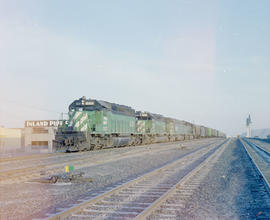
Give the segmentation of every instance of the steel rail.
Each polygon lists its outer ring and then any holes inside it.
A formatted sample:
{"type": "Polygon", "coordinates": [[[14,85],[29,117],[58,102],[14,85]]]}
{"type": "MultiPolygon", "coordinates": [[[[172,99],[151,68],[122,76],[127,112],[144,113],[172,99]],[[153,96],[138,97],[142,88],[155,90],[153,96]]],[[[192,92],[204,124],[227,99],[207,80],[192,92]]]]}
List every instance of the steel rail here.
{"type": "MultiPolygon", "coordinates": [[[[209,148],[204,147],[189,153],[179,159],[147,173],[135,179],[129,181],[108,191],[103,193],[83,202],[83,203],[73,205],[73,207],[55,214],[53,214],[46,219],[54,220],[63,219],[70,217],[73,214],[77,213],[83,210],[88,211],[87,208],[88,207],[102,201],[103,199],[108,198],[113,195],[118,197],[122,190],[127,190],[132,187],[136,188],[136,184],[142,186],[145,184],[148,185],[147,180],[153,181],[154,177],[162,174],[162,177],[166,172],[173,172],[177,173],[179,165],[184,161],[182,160],[187,160],[187,164],[189,161],[191,164],[185,166],[189,166],[199,161],[199,164],[194,168],[190,168],[193,170],[187,172],[184,177],[191,175],[190,173],[193,173],[199,169],[196,168],[207,160],[207,158],[216,153],[224,144],[228,142],[228,140],[217,143],[212,143],[209,148]],[[198,154],[197,158],[192,160],[191,157],[195,155],[198,154]],[[177,171],[167,171],[174,168],[177,168],[177,171]],[[141,181],[147,181],[144,183],[138,183],[141,181]],[[199,160],[203,157],[202,162],[199,160]],[[206,149],[206,152],[202,151],[206,149]]],[[[140,194],[141,197],[147,198],[147,195],[140,194]]],[[[155,200],[161,197],[163,195],[156,195],[157,198],[155,200]]],[[[114,214],[114,210],[112,211],[108,214],[114,214]]],[[[166,192],[173,186],[170,185],[166,192]]],[[[147,206],[151,205],[151,201],[147,206]]],[[[159,183],[163,186],[164,183],[159,183]]],[[[151,188],[154,185],[150,185],[151,188]]],[[[118,214],[116,210],[115,214],[118,214]]],[[[76,216],[80,218],[80,215],[76,216]]],[[[137,213],[137,215],[141,213],[137,213]]],[[[136,193],[135,196],[136,198],[136,193]]],[[[117,201],[116,204],[117,206],[117,201]]]]}
{"type": "Polygon", "coordinates": [[[30,160],[37,159],[48,158],[54,156],[56,156],[56,154],[61,154],[63,153],[48,154],[50,153],[46,153],[42,154],[37,154],[23,155],[11,157],[0,157],[0,163],[3,163],[15,161],[17,162],[18,161],[30,160]]]}
{"type": "MultiPolygon", "coordinates": [[[[54,152],[52,153],[44,153],[40,154],[34,153],[36,154],[22,155],[14,156],[0,157],[0,163],[4,163],[11,162],[16,161],[14,162],[21,161],[26,161],[47,158],[51,158],[60,156],[64,157],[69,154],[62,152],[54,152]]],[[[188,143],[191,141],[196,142],[198,142],[202,140],[208,140],[206,139],[193,139],[189,140],[185,140],[161,143],[154,143],[145,145],[141,145],[131,146],[132,147],[136,147],[151,146],[155,147],[155,145],[165,144],[168,145],[173,145],[179,143],[183,144],[188,143]]],[[[96,150],[91,151],[87,151],[87,153],[89,153],[95,151],[105,150],[112,149],[112,148],[107,148],[96,150]]],[[[74,153],[77,155],[80,154],[84,154],[86,153],[82,151],[74,153]]],[[[209,138],[208,139],[209,141],[209,138]]]]}
{"type": "Polygon", "coordinates": [[[173,195],[178,188],[182,187],[186,184],[187,184],[191,177],[192,177],[195,175],[210,162],[215,158],[218,158],[221,154],[225,148],[227,146],[228,146],[231,140],[227,141],[229,142],[224,143],[222,148],[219,148],[216,152],[209,156],[209,157],[193,170],[189,173],[175,185],[167,192],[161,197],[153,203],[146,209],[135,218],[137,220],[147,219],[150,215],[162,205],[164,204],[169,197],[173,196],[173,195]]]}
{"type": "MultiPolygon", "coordinates": [[[[103,164],[105,160],[97,161],[89,161],[89,155],[84,155],[82,159],[81,157],[71,158],[69,157],[63,160],[57,161],[54,162],[56,163],[51,163],[42,165],[38,165],[22,168],[3,171],[0,174],[0,184],[9,184],[13,182],[19,183],[24,182],[31,179],[40,177],[40,172],[45,170],[50,175],[61,172],[61,171],[64,172],[64,167],[67,163],[71,164],[75,165],[77,169],[85,167],[86,165],[88,166],[92,164],[95,165],[99,164],[103,164]],[[87,162],[82,165],[81,165],[84,161],[87,162]]],[[[105,162],[108,162],[130,156],[130,152],[128,152],[117,156],[105,162]]],[[[140,155],[141,153],[145,151],[145,148],[140,148],[137,153],[136,151],[132,156],[136,155],[140,155]]],[[[152,148],[156,151],[166,151],[166,147],[161,149],[159,148],[155,150],[156,149],[152,148]]],[[[216,143],[216,141],[209,143],[202,146],[208,146],[214,143],[216,143]]],[[[45,174],[44,177],[46,176],[45,174]]]]}
{"type": "MultiPolygon", "coordinates": [[[[240,139],[240,143],[242,144],[244,148],[247,153],[248,157],[249,157],[251,162],[253,163],[255,168],[260,176],[262,177],[264,185],[265,185],[268,192],[270,195],[270,184],[265,176],[261,170],[259,166],[253,158],[252,156],[247,149],[245,145],[246,144],[244,144],[242,139],[240,139]]],[[[248,145],[252,148],[254,147],[252,145],[248,145]]],[[[244,141],[248,143],[247,144],[249,143],[245,140],[244,141]]]]}
{"type": "Polygon", "coordinates": [[[243,139],[247,144],[253,148],[254,148],[254,147],[263,152],[270,158],[270,152],[261,147],[254,143],[247,140],[248,139],[243,139]]]}

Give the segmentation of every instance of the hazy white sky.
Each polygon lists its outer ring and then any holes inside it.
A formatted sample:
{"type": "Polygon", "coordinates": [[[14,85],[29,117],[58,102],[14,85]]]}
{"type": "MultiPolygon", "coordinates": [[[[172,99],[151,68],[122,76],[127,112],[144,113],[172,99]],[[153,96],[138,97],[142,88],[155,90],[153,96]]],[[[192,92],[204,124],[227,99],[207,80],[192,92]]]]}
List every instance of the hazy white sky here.
{"type": "Polygon", "coordinates": [[[67,112],[68,105],[74,100],[83,96],[129,105],[137,110],[145,110],[219,129],[230,135],[241,133],[245,130],[245,119],[250,112],[254,128],[270,128],[270,1],[266,0],[174,0],[99,1],[35,0],[0,0],[0,125],[7,127],[24,127],[24,120],[58,119],[61,112],[67,112]]]}

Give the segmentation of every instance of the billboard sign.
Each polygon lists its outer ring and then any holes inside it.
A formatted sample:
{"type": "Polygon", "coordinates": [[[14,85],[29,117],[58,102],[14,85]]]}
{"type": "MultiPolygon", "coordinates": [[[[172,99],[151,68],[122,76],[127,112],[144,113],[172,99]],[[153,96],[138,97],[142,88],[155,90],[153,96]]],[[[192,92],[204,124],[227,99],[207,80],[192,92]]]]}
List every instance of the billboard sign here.
{"type": "Polygon", "coordinates": [[[61,126],[68,123],[66,120],[35,120],[33,121],[25,121],[25,127],[56,127],[61,126]]]}

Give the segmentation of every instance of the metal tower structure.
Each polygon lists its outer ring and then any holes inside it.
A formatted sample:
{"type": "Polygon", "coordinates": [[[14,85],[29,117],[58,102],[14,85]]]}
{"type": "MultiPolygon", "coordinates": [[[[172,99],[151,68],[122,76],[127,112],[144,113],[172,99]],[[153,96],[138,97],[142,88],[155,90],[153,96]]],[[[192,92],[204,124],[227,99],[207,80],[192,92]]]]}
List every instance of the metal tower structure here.
{"type": "Polygon", "coordinates": [[[251,137],[251,123],[252,125],[250,114],[249,114],[248,118],[246,120],[246,129],[247,127],[246,137],[249,138],[251,137]]]}

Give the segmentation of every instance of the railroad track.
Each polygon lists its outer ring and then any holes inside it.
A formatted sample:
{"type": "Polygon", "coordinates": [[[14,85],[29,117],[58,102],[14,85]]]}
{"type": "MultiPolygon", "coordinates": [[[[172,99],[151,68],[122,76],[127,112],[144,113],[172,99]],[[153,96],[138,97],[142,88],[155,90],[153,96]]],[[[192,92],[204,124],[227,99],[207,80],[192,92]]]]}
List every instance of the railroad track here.
{"type": "MultiPolygon", "coordinates": [[[[17,168],[12,169],[8,170],[3,170],[3,167],[1,167],[0,180],[0,184],[7,184],[20,183],[33,180],[41,177],[41,173],[43,173],[43,177],[47,177],[51,175],[56,174],[63,173],[65,165],[74,165],[78,169],[95,165],[102,164],[125,158],[132,156],[140,155],[143,153],[149,153],[145,152],[145,148],[138,148],[131,155],[129,151],[112,157],[110,154],[106,157],[101,160],[93,159],[89,160],[90,155],[88,151],[86,156],[81,153],[78,155],[71,156],[67,155],[66,157],[60,153],[60,158],[55,157],[55,162],[51,156],[47,159],[53,160],[50,162],[46,162],[46,158],[40,157],[39,159],[45,160],[43,164],[38,164],[42,162],[35,161],[31,157],[31,162],[32,164],[27,167],[17,168]]],[[[160,152],[168,150],[165,148],[159,149],[155,149],[154,147],[150,149],[152,152],[155,151],[160,152]]],[[[208,143],[210,144],[203,145],[203,147],[209,146],[211,144],[215,143],[216,141],[208,143]]],[[[169,143],[172,144],[174,143],[169,143]]]]}
{"type": "MultiPolygon", "coordinates": [[[[64,170],[65,165],[70,164],[76,166],[76,169],[82,168],[88,166],[100,164],[114,160],[121,159],[119,158],[124,158],[127,156],[131,156],[127,153],[123,153],[110,159],[105,161],[103,157],[102,161],[94,160],[89,161],[89,154],[83,156],[81,152],[78,157],[75,153],[74,157],[68,155],[64,158],[60,154],[61,159],[55,156],[55,161],[46,161],[46,159],[52,159],[51,157],[45,158],[44,164],[39,165],[39,161],[35,161],[31,157],[31,164],[25,167],[21,168],[16,168],[8,170],[2,170],[0,176],[0,184],[4,184],[19,183],[31,180],[40,177],[40,172],[45,172],[45,175],[42,175],[45,177],[53,174],[62,173],[64,170]]],[[[139,154],[145,149],[141,149],[136,152],[133,155],[139,154]]],[[[163,151],[166,149],[162,149],[159,151],[163,151]]]]}
{"type": "Polygon", "coordinates": [[[131,180],[112,189],[96,196],[77,201],[79,203],[73,204],[69,204],[73,207],[65,209],[62,208],[56,213],[46,215],[50,219],[131,219],[135,218],[140,219],[148,218],[154,215],[154,219],[163,215],[163,218],[172,217],[172,215],[169,216],[168,211],[172,212],[182,207],[183,204],[172,203],[163,205],[170,196],[176,196],[175,193],[182,198],[186,198],[191,195],[193,191],[197,189],[200,184],[200,180],[204,178],[230,141],[227,140],[214,144],[207,147],[203,147],[180,158],[164,166],[135,179],[131,180]],[[166,213],[158,216],[154,213],[159,209],[161,209],[166,213]]]}
{"type": "MultiPolygon", "coordinates": [[[[78,152],[71,154],[60,152],[45,154],[37,154],[23,155],[11,157],[0,157],[0,166],[2,167],[6,165],[19,165],[17,166],[23,165],[24,162],[31,162],[32,164],[36,164],[36,162],[45,161],[49,159],[51,160],[56,159],[69,159],[75,156],[72,155],[75,155],[81,159],[89,154],[93,152],[94,151],[88,151],[86,152],[78,152]]],[[[189,142],[189,140],[187,141],[181,141],[164,143],[168,146],[169,145],[173,145],[179,143],[184,144],[189,142]]],[[[194,139],[196,140],[191,140],[195,143],[194,144],[200,141],[202,141],[202,139],[194,139]]],[[[161,143],[155,143],[157,144],[146,145],[155,147],[157,145],[163,144],[161,143]]],[[[138,151],[139,151],[143,150],[139,148],[143,146],[142,145],[138,147],[138,151]]],[[[101,149],[106,151],[109,149],[101,149]]]]}
{"type": "Polygon", "coordinates": [[[258,146],[264,150],[270,153],[270,142],[265,141],[263,140],[259,140],[251,138],[251,139],[246,138],[246,140],[247,140],[252,143],[258,146]]]}
{"type": "Polygon", "coordinates": [[[32,154],[30,155],[26,155],[11,157],[4,157],[0,158],[0,163],[7,162],[9,162],[21,160],[25,160],[38,159],[47,158],[53,155],[51,154],[32,154]]]}
{"type": "Polygon", "coordinates": [[[254,143],[249,141],[246,139],[244,139],[245,142],[254,149],[259,152],[259,155],[260,153],[263,157],[268,158],[270,157],[270,151],[269,151],[264,148],[263,148],[257,144],[254,143]]]}
{"type": "Polygon", "coordinates": [[[264,183],[269,194],[270,196],[270,174],[269,170],[270,166],[270,152],[267,151],[256,144],[255,144],[251,142],[246,139],[242,139],[241,142],[254,166],[260,176],[261,176],[264,183]],[[260,157],[261,159],[261,160],[259,159],[260,157]]]}

